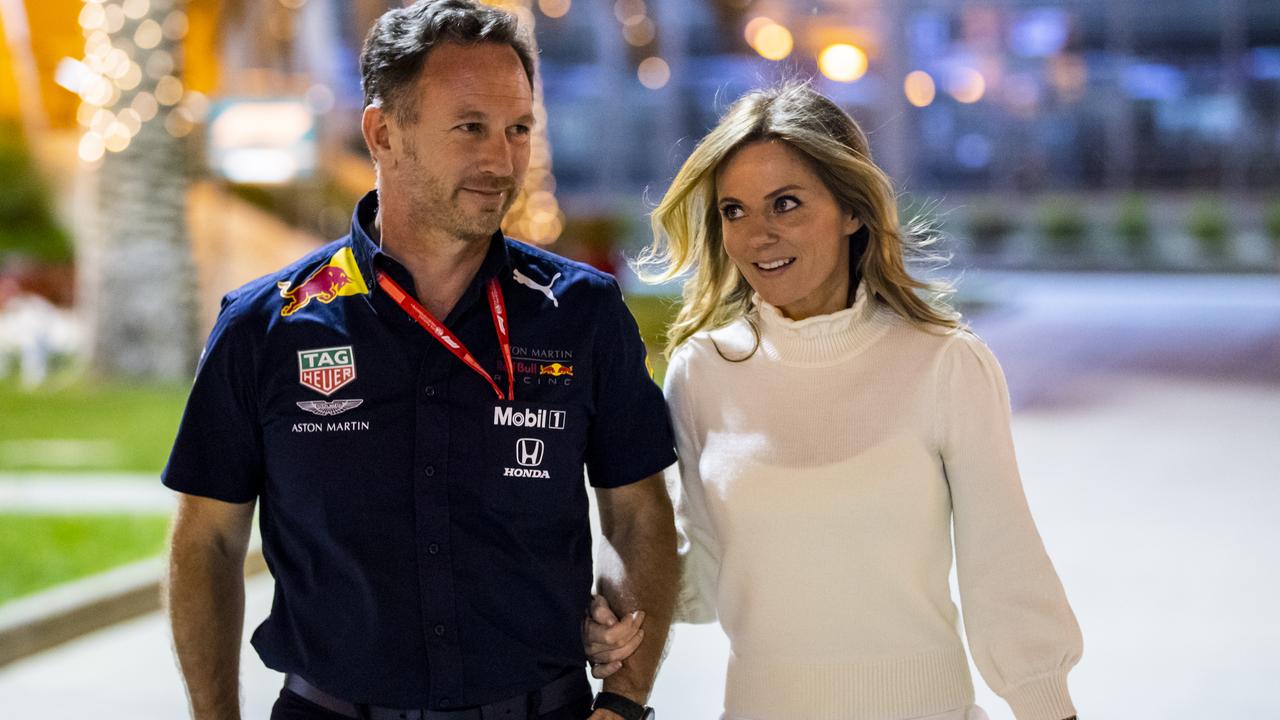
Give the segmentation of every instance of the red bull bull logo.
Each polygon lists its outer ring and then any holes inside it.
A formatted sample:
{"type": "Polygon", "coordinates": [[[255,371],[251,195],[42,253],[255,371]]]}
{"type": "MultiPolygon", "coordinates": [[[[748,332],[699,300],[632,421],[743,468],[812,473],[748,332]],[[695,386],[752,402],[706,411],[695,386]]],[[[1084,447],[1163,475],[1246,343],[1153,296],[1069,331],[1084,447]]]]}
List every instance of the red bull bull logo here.
{"type": "Polygon", "coordinates": [[[548,375],[554,377],[568,376],[572,377],[574,373],[572,365],[564,365],[560,363],[553,363],[540,366],[539,375],[548,375]]]}
{"type": "Polygon", "coordinates": [[[339,297],[364,294],[369,292],[350,248],[343,248],[331,258],[330,262],[319,269],[295,287],[287,281],[277,283],[281,296],[289,301],[281,309],[281,315],[287,317],[307,306],[313,299],[324,304],[329,304],[339,297]]]}

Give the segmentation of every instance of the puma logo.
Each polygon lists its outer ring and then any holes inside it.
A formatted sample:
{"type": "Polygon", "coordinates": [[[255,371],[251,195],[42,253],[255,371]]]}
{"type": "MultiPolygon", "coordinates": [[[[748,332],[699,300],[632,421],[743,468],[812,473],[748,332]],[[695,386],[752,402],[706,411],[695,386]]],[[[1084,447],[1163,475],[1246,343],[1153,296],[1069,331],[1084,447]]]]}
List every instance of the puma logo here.
{"type": "Polygon", "coordinates": [[[518,283],[540,292],[550,299],[554,307],[558,307],[558,300],[551,290],[552,287],[561,276],[558,272],[552,277],[550,282],[545,286],[537,283],[523,274],[517,269],[513,269],[513,279],[518,283]]]}

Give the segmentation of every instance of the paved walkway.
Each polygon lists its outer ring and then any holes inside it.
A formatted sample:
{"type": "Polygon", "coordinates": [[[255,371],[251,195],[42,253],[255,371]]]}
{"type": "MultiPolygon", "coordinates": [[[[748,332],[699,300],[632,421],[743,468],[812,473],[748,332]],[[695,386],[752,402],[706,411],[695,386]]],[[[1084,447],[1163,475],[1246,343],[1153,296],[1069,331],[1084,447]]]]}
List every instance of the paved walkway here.
{"type": "Polygon", "coordinates": [[[47,513],[128,513],[132,512],[163,513],[171,512],[176,506],[176,495],[163,486],[155,474],[124,474],[90,475],[81,474],[12,473],[0,475],[0,512],[47,513]]]}
{"type": "MultiPolygon", "coordinates": [[[[1274,457],[1280,434],[1280,281],[1273,278],[1105,278],[1101,276],[997,275],[976,273],[968,280],[1010,305],[978,320],[977,328],[1001,357],[1018,405],[1013,428],[1029,502],[1085,632],[1085,658],[1070,679],[1082,716],[1103,719],[1201,720],[1205,718],[1268,718],[1278,716],[1270,681],[1280,667],[1280,624],[1274,621],[1274,599],[1280,591],[1275,549],[1280,546],[1280,525],[1273,520],[1280,501],[1274,457]]],[[[7,718],[184,718],[184,702],[163,618],[155,614],[99,632],[0,671],[0,716],[7,718]]],[[[727,643],[716,626],[680,627],[653,699],[665,719],[700,720],[717,717],[727,643]]],[[[246,718],[265,718],[280,679],[247,652],[244,667],[246,718]]],[[[269,578],[251,580],[247,615],[251,627],[265,616],[270,602],[269,578]]],[[[975,675],[979,700],[994,720],[1012,720],[1007,707],[975,675]]]]}

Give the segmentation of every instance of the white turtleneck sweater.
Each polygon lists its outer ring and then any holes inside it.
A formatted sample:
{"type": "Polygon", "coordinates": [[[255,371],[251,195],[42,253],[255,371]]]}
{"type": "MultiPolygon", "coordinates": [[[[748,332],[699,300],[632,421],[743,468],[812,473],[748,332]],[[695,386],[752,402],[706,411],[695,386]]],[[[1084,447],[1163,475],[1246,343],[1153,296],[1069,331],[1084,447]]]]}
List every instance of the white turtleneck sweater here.
{"type": "Polygon", "coordinates": [[[683,587],[676,619],[691,622],[720,621],[732,645],[724,699],[729,720],[899,720],[963,710],[973,702],[973,689],[949,586],[953,525],[959,587],[970,651],[987,684],[1009,703],[1017,720],[1061,720],[1074,714],[1065,679],[1081,655],[1081,633],[1030,515],[1019,478],[1010,433],[1010,405],[1002,371],[988,348],[968,331],[927,332],[910,324],[860,287],[851,309],[794,322],[757,297],[752,319],[759,331],[759,348],[744,362],[728,362],[750,354],[757,337],[746,320],[692,337],[675,352],[664,382],[678,441],[680,478],[672,481],[682,535],[683,587]]]}

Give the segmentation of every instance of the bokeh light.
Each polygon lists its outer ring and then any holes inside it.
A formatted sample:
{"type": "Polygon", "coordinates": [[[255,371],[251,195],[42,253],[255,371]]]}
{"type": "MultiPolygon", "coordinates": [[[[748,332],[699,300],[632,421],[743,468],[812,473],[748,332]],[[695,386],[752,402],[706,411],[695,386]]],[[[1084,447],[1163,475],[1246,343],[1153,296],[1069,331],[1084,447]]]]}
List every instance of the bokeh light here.
{"type": "Polygon", "coordinates": [[[947,90],[956,101],[966,104],[973,104],[981,100],[985,93],[986,87],[986,81],[982,74],[974,68],[961,67],[954,70],[948,79],[947,90]]]}
{"type": "Polygon", "coordinates": [[[794,46],[794,42],[791,32],[784,26],[777,24],[770,24],[761,28],[755,35],[754,49],[764,58],[775,61],[779,61],[789,56],[794,46]]]}
{"type": "Polygon", "coordinates": [[[662,88],[669,82],[671,75],[668,63],[660,57],[648,57],[639,64],[637,74],[640,82],[647,88],[654,90],[662,88]]]}
{"type": "Polygon", "coordinates": [[[561,18],[571,10],[572,0],[538,0],[538,6],[540,11],[546,16],[550,18],[561,18]]]}
{"type": "Polygon", "coordinates": [[[926,72],[922,70],[917,70],[908,74],[904,81],[904,92],[909,103],[916,107],[926,107],[933,103],[936,96],[936,85],[932,77],[926,72]]]}
{"type": "Polygon", "coordinates": [[[819,56],[819,67],[823,75],[834,81],[848,83],[854,82],[864,76],[868,68],[868,59],[864,51],[853,45],[838,42],[823,49],[819,56]]]}

